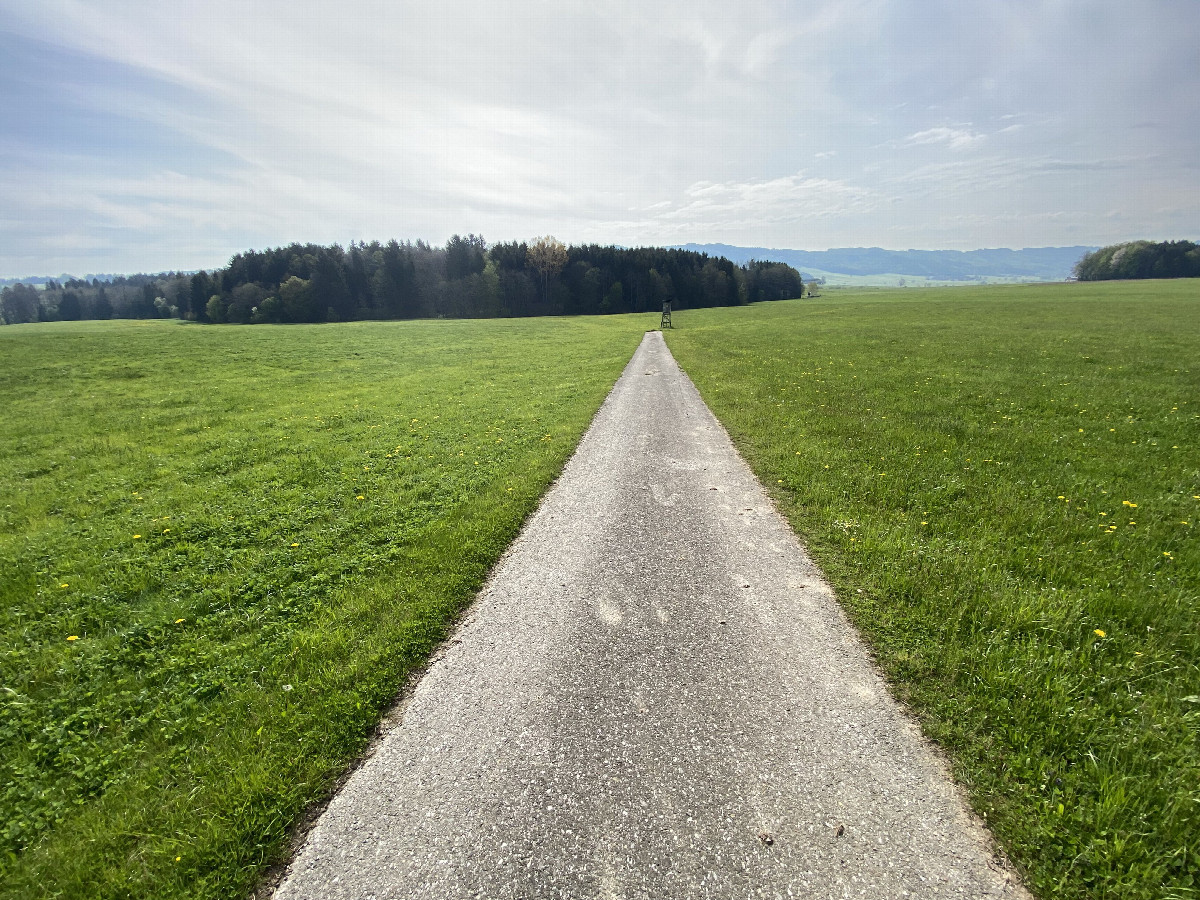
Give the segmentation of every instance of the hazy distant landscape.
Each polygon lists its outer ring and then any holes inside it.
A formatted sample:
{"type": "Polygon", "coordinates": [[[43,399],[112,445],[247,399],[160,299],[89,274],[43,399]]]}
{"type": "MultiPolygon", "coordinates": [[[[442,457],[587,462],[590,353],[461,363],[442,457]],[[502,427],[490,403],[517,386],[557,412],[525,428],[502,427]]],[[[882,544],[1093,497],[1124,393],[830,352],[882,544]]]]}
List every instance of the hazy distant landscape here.
{"type": "Polygon", "coordinates": [[[929,282],[969,282],[988,283],[1022,281],[1063,281],[1069,278],[1076,263],[1087,253],[1098,248],[1084,246],[1013,249],[947,250],[887,250],[879,248],[845,248],[814,251],[733,246],[724,244],[685,244],[683,248],[726,257],[741,264],[752,259],[784,262],[828,284],[899,285],[901,278],[914,285],[929,282]]]}

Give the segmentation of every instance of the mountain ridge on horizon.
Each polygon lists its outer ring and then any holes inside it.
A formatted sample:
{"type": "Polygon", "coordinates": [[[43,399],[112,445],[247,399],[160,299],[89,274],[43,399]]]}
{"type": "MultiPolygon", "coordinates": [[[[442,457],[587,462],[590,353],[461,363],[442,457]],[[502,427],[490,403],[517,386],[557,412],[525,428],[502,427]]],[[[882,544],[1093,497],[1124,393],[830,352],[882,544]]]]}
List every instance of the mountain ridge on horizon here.
{"type": "Polygon", "coordinates": [[[680,248],[724,256],[739,264],[755,259],[783,262],[805,271],[860,278],[891,276],[913,277],[933,281],[973,281],[991,279],[1062,281],[1070,277],[1074,265],[1084,254],[1096,250],[1094,246],[1042,247],[1015,249],[1003,248],[985,248],[974,250],[888,250],[877,247],[830,248],[822,251],[740,246],[721,243],[689,243],[672,245],[680,248]]]}

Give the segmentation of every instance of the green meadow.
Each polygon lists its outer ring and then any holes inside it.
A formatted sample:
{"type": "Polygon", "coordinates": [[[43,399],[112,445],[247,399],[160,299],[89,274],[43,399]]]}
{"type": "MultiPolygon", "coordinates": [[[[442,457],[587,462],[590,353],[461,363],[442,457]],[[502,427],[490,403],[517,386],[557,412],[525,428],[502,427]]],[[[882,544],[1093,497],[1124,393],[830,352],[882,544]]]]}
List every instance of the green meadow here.
{"type": "Polygon", "coordinates": [[[378,719],[476,590],[562,466],[654,317],[624,317],[230,328],[163,322],[62,323],[0,327],[0,895],[12,897],[237,897],[251,891],[266,865],[280,858],[293,825],[365,746],[378,719]]]}
{"type": "MultiPolygon", "coordinates": [[[[0,897],[235,897],[251,891],[303,815],[363,749],[384,710],[445,634],[562,466],[654,316],[213,328],[170,322],[57,323],[0,329],[0,897]]],[[[1181,281],[886,291],[830,290],[820,299],[677,313],[667,342],[830,578],[900,697],[947,754],[953,770],[1035,892],[1044,897],[1197,898],[1200,894],[1200,517],[1200,283],[1181,281]]]]}
{"type": "Polygon", "coordinates": [[[828,290],[821,299],[678,313],[667,343],[826,572],[899,695],[948,755],[951,767],[1035,892],[1043,897],[1194,898],[1200,895],[1200,547],[1200,281],[1176,281],[869,292],[828,290]]]}

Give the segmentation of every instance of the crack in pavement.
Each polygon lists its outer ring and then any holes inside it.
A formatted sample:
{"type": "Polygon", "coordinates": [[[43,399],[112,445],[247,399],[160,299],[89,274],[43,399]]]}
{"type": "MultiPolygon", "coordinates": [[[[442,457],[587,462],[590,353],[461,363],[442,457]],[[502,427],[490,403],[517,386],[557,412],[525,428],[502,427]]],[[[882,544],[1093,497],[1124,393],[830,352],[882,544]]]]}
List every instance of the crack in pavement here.
{"type": "Polygon", "coordinates": [[[497,567],[464,621],[416,686],[401,719],[328,805],[274,896],[278,898],[525,898],[1029,897],[960,796],[941,762],[889,693],[826,583],[656,332],[648,333],[556,484],[497,567]]]}

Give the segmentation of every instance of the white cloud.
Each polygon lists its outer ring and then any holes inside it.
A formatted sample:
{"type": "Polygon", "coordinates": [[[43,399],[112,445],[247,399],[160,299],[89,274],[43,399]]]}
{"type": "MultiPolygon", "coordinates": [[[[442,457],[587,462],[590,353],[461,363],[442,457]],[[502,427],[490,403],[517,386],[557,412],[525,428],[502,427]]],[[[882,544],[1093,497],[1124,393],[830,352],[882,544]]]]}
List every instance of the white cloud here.
{"type": "Polygon", "coordinates": [[[616,232],[649,235],[655,241],[675,243],[711,236],[736,235],[741,242],[757,243],[765,235],[799,226],[813,230],[825,227],[831,222],[867,214],[883,200],[876,192],[834,179],[811,177],[802,172],[770,180],[715,182],[702,181],[687,186],[674,201],[657,203],[643,209],[641,218],[615,220],[605,224],[616,232]]]}
{"type": "Polygon", "coordinates": [[[944,144],[953,150],[969,149],[978,146],[986,140],[986,136],[963,128],[954,128],[943,126],[939,126],[914,133],[898,142],[895,146],[902,147],[909,147],[939,144],[944,144]]]}

